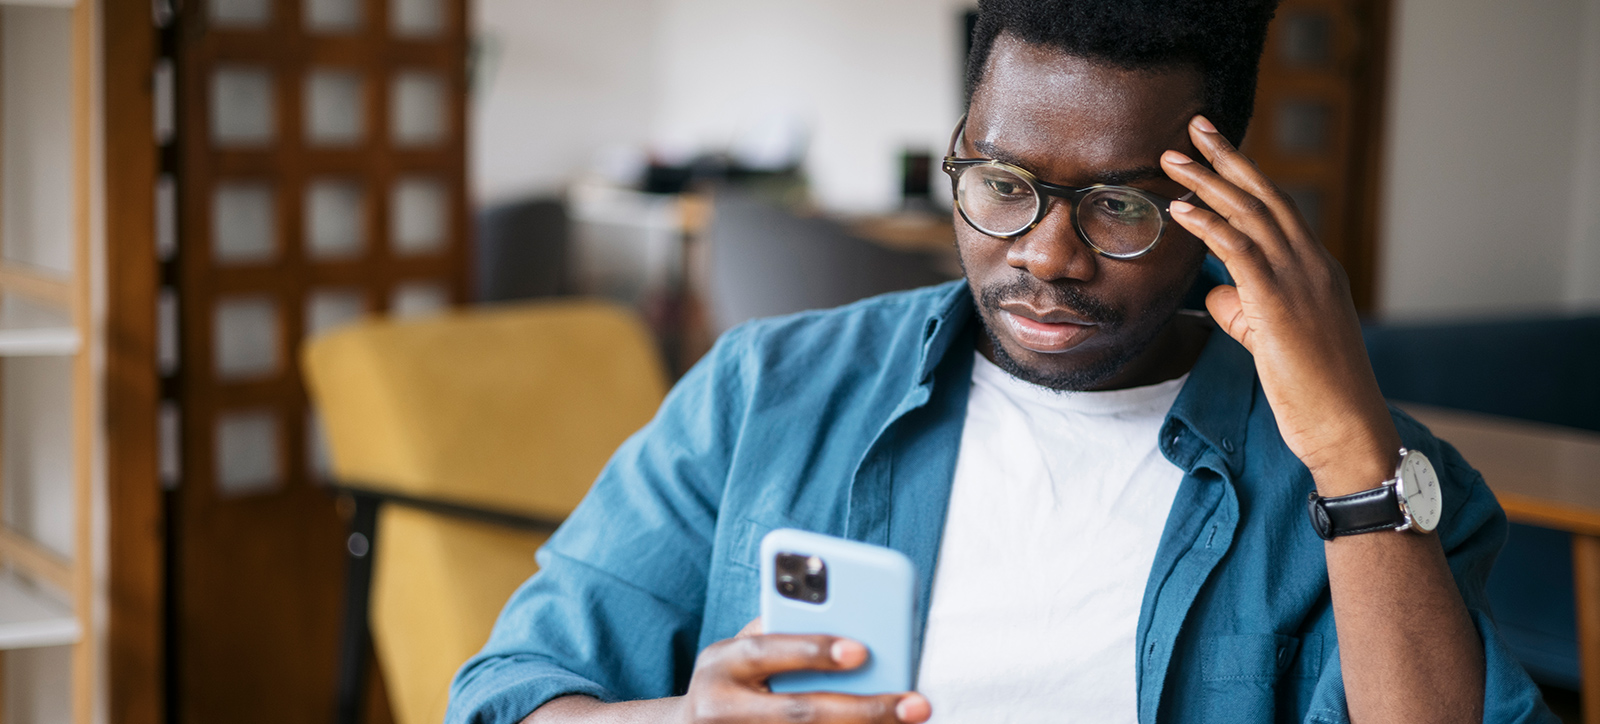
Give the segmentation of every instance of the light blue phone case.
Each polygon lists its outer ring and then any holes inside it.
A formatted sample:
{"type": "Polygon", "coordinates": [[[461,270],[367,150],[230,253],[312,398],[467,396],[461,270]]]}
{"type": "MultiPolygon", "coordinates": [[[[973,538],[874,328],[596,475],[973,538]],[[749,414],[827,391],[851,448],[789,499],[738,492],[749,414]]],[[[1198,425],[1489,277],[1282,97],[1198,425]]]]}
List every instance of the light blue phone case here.
{"type": "Polygon", "coordinates": [[[764,633],[823,634],[851,638],[869,649],[869,660],[860,668],[845,672],[798,672],[773,676],[768,684],[773,692],[829,691],[853,694],[878,694],[911,691],[914,672],[912,656],[916,577],[915,567],[905,555],[887,548],[794,529],[777,529],[764,536],[761,546],[760,604],[764,633]],[[820,557],[827,567],[827,599],[818,605],[784,597],[777,590],[776,556],[781,552],[820,557]]]}

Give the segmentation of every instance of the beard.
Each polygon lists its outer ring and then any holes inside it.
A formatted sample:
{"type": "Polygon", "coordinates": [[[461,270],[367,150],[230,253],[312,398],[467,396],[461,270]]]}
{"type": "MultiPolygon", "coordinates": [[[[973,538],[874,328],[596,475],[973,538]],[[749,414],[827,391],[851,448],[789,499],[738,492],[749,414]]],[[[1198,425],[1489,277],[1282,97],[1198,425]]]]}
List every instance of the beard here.
{"type": "Polygon", "coordinates": [[[1125,312],[1072,286],[1042,282],[1024,273],[1010,280],[980,290],[968,284],[979,312],[979,321],[991,341],[995,364],[1012,376],[1036,385],[1059,391],[1084,391],[1096,389],[1115,376],[1144,352],[1157,337],[1180,305],[1185,287],[1166,294],[1144,314],[1130,320],[1125,312]],[[1035,300],[1037,306],[1068,309],[1081,318],[1098,325],[1103,336],[1116,342],[1097,357],[1075,367],[1065,369],[1043,368],[1028,365],[1010,355],[994,329],[993,321],[1001,312],[1000,303],[1018,299],[1035,300]]]}

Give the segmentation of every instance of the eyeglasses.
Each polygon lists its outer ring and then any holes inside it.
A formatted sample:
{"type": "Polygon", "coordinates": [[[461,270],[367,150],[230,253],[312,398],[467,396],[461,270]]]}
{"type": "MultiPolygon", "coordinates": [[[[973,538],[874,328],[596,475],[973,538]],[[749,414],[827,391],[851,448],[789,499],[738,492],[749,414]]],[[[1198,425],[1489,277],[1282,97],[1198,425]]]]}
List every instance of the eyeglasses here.
{"type": "MultiPolygon", "coordinates": [[[[1145,255],[1156,246],[1170,220],[1170,199],[1132,187],[1100,184],[1079,188],[1044,183],[1021,167],[991,159],[964,159],[954,156],[965,127],[966,116],[961,117],[941,167],[951,178],[956,208],[967,223],[986,235],[1007,240],[1021,237],[1039,225],[1048,211],[1051,197],[1064,199],[1070,203],[1071,219],[1082,240],[1096,253],[1115,259],[1132,259],[1145,255]]],[[[1193,191],[1177,200],[1189,201],[1194,195],[1193,191]]]]}

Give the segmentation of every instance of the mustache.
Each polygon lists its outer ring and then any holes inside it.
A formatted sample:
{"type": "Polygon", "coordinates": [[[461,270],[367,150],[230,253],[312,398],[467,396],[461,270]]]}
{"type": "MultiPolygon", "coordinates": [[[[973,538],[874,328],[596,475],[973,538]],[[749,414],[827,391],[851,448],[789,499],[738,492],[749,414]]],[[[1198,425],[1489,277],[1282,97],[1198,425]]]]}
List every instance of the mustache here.
{"type": "Polygon", "coordinates": [[[983,289],[979,300],[982,307],[991,314],[997,313],[1002,303],[1013,300],[1030,302],[1033,306],[1041,308],[1063,308],[1088,321],[1107,327],[1113,327],[1122,323],[1126,317],[1121,311],[1103,301],[1084,292],[1076,286],[1045,283],[1025,274],[1004,282],[992,285],[983,289]]]}

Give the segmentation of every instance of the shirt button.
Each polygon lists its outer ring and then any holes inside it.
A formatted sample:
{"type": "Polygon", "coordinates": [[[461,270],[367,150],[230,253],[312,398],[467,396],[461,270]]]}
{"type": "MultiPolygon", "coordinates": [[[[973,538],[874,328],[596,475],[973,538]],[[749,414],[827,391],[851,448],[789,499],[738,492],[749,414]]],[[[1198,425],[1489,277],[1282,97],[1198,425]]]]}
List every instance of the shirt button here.
{"type": "Polygon", "coordinates": [[[1225,451],[1229,453],[1234,452],[1234,445],[1229,437],[1222,440],[1222,445],[1225,451]]]}
{"type": "Polygon", "coordinates": [[[1277,654],[1277,664],[1280,669],[1285,668],[1289,661],[1289,647],[1280,647],[1277,654]]]}

